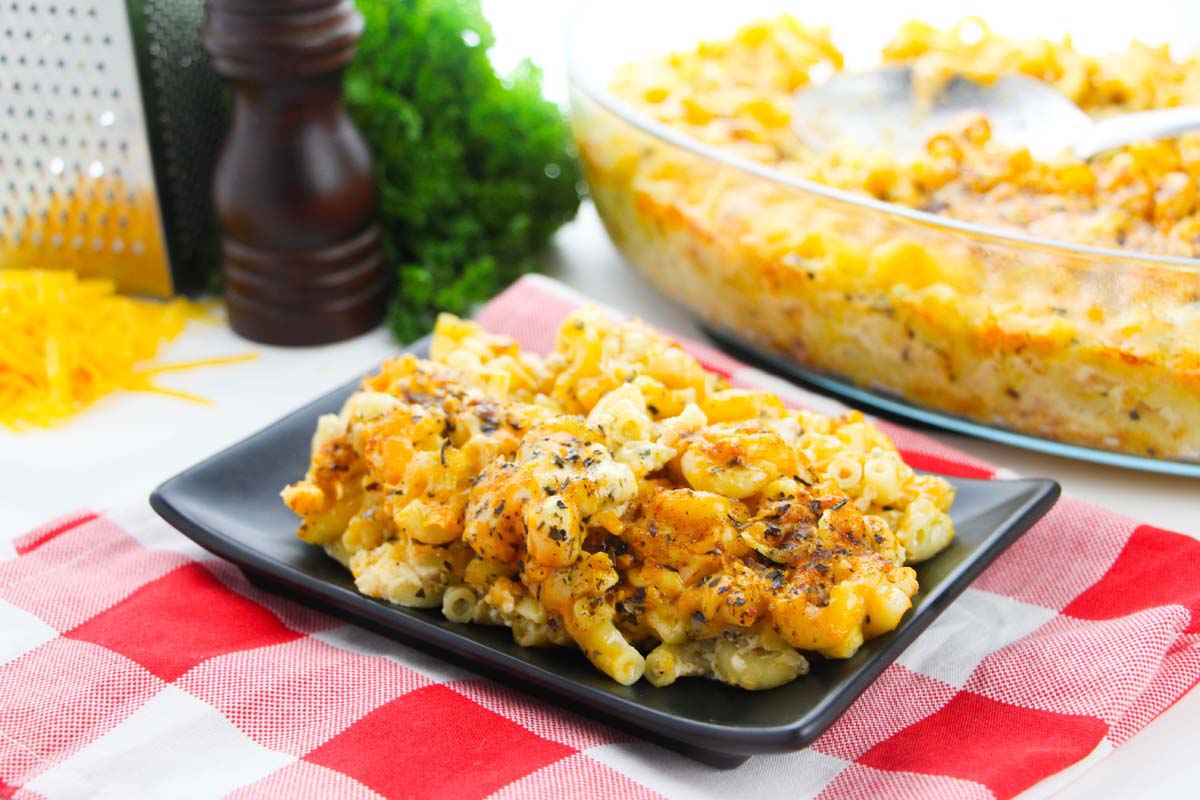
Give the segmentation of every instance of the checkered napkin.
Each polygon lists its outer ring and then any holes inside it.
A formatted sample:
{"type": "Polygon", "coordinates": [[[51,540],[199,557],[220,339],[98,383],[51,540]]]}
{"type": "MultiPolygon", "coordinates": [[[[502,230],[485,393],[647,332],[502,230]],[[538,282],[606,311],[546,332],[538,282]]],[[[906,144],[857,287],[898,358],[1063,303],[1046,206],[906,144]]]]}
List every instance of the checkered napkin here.
{"type": "MultiPolygon", "coordinates": [[[[1200,543],[1066,497],[971,586],[809,750],[754,758],[735,770],[717,771],[399,644],[258,590],[230,565],[208,556],[143,508],[65,517],[14,540],[15,555],[0,561],[0,798],[379,798],[598,798],[779,796],[1009,798],[1030,788],[1042,794],[1124,742],[1196,684],[1200,671],[1200,543]]],[[[531,349],[548,349],[558,320],[581,299],[548,279],[526,278],[491,303],[480,316],[487,328],[513,334],[531,349]]],[[[914,433],[887,425],[910,464],[957,475],[990,478],[993,468],[914,433]]],[[[768,386],[795,404],[828,408],[831,401],[798,390],[700,345],[688,345],[707,364],[741,385],[768,386]]]]}

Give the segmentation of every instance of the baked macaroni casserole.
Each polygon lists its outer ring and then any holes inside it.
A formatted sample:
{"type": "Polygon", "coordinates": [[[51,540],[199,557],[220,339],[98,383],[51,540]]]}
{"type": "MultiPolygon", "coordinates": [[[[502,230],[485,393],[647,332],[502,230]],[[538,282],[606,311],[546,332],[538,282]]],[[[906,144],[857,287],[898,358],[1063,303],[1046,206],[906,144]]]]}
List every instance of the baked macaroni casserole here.
{"type": "Polygon", "coordinates": [[[428,361],[408,355],[388,361],[351,396],[339,414],[322,417],[312,443],[312,462],[305,478],[282,491],[285,503],[303,519],[297,534],[348,566],[361,593],[405,606],[439,608],[450,621],[508,626],[521,646],[577,646],[598,669],[624,685],[645,678],[658,687],[684,676],[704,676],[749,689],[774,688],[807,672],[811,654],[846,659],[868,639],[897,627],[919,585],[911,563],[933,556],[951,541],[953,486],[939,477],[914,474],[885,435],[855,411],[836,418],[789,408],[768,392],[731,388],[678,346],[639,322],[613,322],[594,309],[581,309],[564,321],[553,353],[544,359],[519,350],[515,342],[448,315],[438,320],[428,361]]]}
{"type": "MultiPolygon", "coordinates": [[[[933,409],[1061,441],[1163,459],[1200,461],[1200,262],[1186,261],[1200,254],[1200,134],[1131,146],[1084,163],[1066,153],[1047,161],[993,141],[987,118],[969,115],[929,141],[921,157],[903,162],[885,153],[841,148],[820,155],[806,150],[790,127],[793,99],[816,75],[844,67],[830,32],[785,16],[744,26],[730,38],[626,65],[616,72],[607,90],[623,111],[605,107],[576,86],[573,123],[595,202],[614,241],[647,278],[715,323],[811,367],[933,409]],[[988,227],[969,230],[899,215],[874,200],[988,227]],[[848,191],[839,199],[787,181],[808,181],[848,191]],[[1107,248],[1107,254],[1056,246],[1045,239],[1107,248]],[[1148,260],[1142,254],[1177,257],[1177,264],[1148,260]]],[[[1094,116],[1200,102],[1200,59],[1176,60],[1167,48],[1139,45],[1104,58],[1082,54],[1069,41],[1008,39],[973,19],[949,31],[911,22],[883,49],[883,63],[911,63],[925,92],[963,72],[980,81],[1018,72],[1048,81],[1094,116]]]]}

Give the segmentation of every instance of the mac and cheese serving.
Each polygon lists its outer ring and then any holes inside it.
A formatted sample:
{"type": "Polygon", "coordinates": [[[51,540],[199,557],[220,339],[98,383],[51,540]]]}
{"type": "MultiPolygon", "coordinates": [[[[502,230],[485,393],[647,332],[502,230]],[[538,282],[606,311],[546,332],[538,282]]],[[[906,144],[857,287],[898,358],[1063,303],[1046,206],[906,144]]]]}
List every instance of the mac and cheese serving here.
{"type": "MultiPolygon", "coordinates": [[[[1200,257],[1200,134],[1137,144],[1084,163],[1066,153],[1046,161],[994,141],[987,118],[967,116],[930,140],[920,157],[902,162],[886,153],[838,148],[820,155],[806,149],[790,127],[794,98],[817,74],[844,67],[830,31],[785,16],[744,26],[728,38],[625,65],[612,74],[608,94],[623,105],[618,114],[576,87],[572,119],[592,194],[612,239],[649,280],[720,327],[818,370],[932,409],[1047,438],[1155,458],[1200,462],[1200,262],[1163,265],[1140,256],[1200,257]],[[894,213],[903,207],[988,227],[965,230],[894,213]],[[691,150],[637,124],[659,124],[708,150],[691,150]],[[786,178],[809,181],[847,191],[840,199],[784,182],[786,178]],[[1052,240],[1123,251],[1102,256],[1048,243],[1052,240]]],[[[1177,59],[1167,48],[1138,45],[1109,56],[1084,55],[1069,41],[1005,39],[974,19],[948,31],[915,22],[902,29],[883,50],[883,63],[911,63],[926,92],[957,73],[986,80],[1020,72],[1048,81],[1094,116],[1200,102],[1200,59],[1177,59]]]]}
{"type": "Polygon", "coordinates": [[[836,418],[786,408],[772,393],[730,387],[671,341],[638,322],[613,322],[593,309],[582,309],[563,322],[554,352],[544,359],[519,350],[514,342],[447,315],[438,320],[428,361],[409,355],[388,361],[351,396],[339,414],[322,417],[312,443],[312,462],[305,479],[284,489],[284,502],[303,519],[298,534],[349,567],[362,593],[405,606],[440,608],[451,621],[508,626],[521,646],[577,646],[597,668],[624,685],[643,678],[660,687],[684,676],[704,676],[753,690],[778,686],[806,673],[812,653],[831,658],[851,657],[866,640],[897,627],[919,585],[911,563],[933,556],[951,542],[953,487],[943,479],[913,473],[884,434],[855,411],[836,418]]]}

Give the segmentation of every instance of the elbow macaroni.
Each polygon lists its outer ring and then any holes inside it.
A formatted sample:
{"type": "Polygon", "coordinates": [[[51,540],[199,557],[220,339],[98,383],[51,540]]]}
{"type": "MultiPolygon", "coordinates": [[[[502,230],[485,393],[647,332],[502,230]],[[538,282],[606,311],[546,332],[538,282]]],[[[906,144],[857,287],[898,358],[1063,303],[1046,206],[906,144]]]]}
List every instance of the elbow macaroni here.
{"type": "Polygon", "coordinates": [[[521,646],[577,646],[596,668],[627,686],[643,678],[660,687],[686,676],[704,676],[748,689],[765,689],[791,681],[808,671],[806,652],[842,659],[899,623],[918,587],[908,562],[932,556],[954,536],[947,514],[954,489],[942,479],[913,475],[887,438],[856,412],[836,419],[787,408],[769,393],[729,388],[678,347],[638,322],[614,323],[592,309],[581,309],[565,320],[554,352],[544,360],[522,352],[510,341],[448,316],[438,320],[429,362],[408,355],[387,362],[347,402],[342,412],[319,421],[308,475],[283,491],[284,502],[303,519],[298,534],[348,566],[361,592],[405,606],[440,608],[449,621],[507,626],[521,646]]]}
{"type": "MultiPolygon", "coordinates": [[[[792,128],[794,98],[810,81],[844,66],[833,32],[783,13],[678,52],[647,56],[615,69],[607,89],[627,110],[618,112],[583,88],[573,109],[573,127],[594,203],[627,259],[649,282],[711,323],[812,369],[929,409],[1072,444],[1159,459],[1200,462],[1200,166],[1200,132],[1134,143],[1085,161],[1067,152],[1039,158],[992,135],[986,117],[953,120],[912,158],[836,145],[812,152],[792,128]],[[1030,237],[1129,251],[1128,258],[1109,258],[952,231],[828,198],[764,177],[764,172],[819,183],[868,198],[1030,237]],[[1141,253],[1191,259],[1175,266],[1142,261],[1141,253]],[[638,124],[637,117],[670,129],[672,142],[638,124]],[[675,143],[676,136],[705,146],[703,157],[675,143]]],[[[1200,104],[1200,57],[1137,42],[1105,54],[1089,54],[1070,39],[1011,39],[969,18],[947,30],[916,22],[903,26],[882,52],[884,65],[912,65],[917,92],[930,96],[960,73],[982,82],[1020,73],[1047,82],[1098,119],[1118,113],[1200,104]]],[[[712,397],[696,399],[720,422],[712,397]]]]}

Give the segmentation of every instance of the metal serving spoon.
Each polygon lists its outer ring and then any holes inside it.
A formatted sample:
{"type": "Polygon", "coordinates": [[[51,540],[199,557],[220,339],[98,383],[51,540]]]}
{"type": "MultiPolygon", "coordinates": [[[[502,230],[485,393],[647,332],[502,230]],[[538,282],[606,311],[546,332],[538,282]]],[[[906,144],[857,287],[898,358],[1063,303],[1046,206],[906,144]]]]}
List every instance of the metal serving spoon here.
{"type": "Polygon", "coordinates": [[[1028,147],[1033,156],[1047,158],[1068,149],[1084,161],[1102,152],[1137,141],[1167,138],[1200,127],[1200,105],[1133,113],[1095,121],[1047,83],[1024,76],[1003,76],[988,86],[961,76],[951,79],[926,109],[920,106],[913,91],[911,66],[897,66],[856,73],[842,73],[801,93],[796,97],[792,127],[806,145],[820,153],[841,142],[851,142],[869,149],[883,149],[902,157],[921,154],[929,137],[945,129],[952,119],[966,111],[983,111],[990,120],[993,139],[1003,144],[1028,147]]]}

